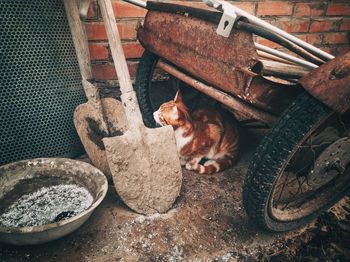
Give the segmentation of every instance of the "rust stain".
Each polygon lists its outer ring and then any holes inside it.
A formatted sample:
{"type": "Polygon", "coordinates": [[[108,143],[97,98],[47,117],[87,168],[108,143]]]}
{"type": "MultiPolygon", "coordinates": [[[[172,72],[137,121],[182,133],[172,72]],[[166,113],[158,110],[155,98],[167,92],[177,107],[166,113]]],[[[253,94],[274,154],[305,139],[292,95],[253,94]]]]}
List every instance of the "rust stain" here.
{"type": "Polygon", "coordinates": [[[197,77],[230,93],[243,93],[246,80],[250,75],[246,73],[258,62],[258,57],[251,34],[237,30],[233,30],[229,38],[225,38],[216,34],[216,25],[200,19],[184,15],[154,11],[149,11],[143,27],[138,30],[138,37],[141,43],[149,50],[163,57],[197,77]]]}
{"type": "Polygon", "coordinates": [[[198,80],[234,96],[238,97],[262,110],[275,114],[280,114],[300,92],[300,88],[290,87],[283,86],[263,79],[259,76],[255,66],[260,64],[253,40],[252,34],[234,28],[229,37],[227,38],[221,36],[216,33],[216,24],[190,15],[193,10],[189,9],[187,13],[183,9],[181,13],[177,12],[173,13],[169,12],[151,10],[147,13],[143,27],[138,28],[138,38],[142,45],[148,50],[164,58],[179,67],[198,80]]]}
{"type": "Polygon", "coordinates": [[[277,118],[276,116],[263,111],[257,109],[251,105],[245,102],[240,99],[236,98],[203,83],[181,72],[174,67],[160,60],[159,66],[165,71],[179,79],[189,85],[201,92],[211,97],[225,105],[233,109],[238,111],[247,116],[258,120],[271,126],[276,122],[277,118]]]}
{"type": "Polygon", "coordinates": [[[334,110],[340,113],[344,113],[350,109],[350,52],[349,52],[341,56],[337,57],[316,69],[315,69],[308,74],[301,78],[299,82],[309,93],[334,110]]]}

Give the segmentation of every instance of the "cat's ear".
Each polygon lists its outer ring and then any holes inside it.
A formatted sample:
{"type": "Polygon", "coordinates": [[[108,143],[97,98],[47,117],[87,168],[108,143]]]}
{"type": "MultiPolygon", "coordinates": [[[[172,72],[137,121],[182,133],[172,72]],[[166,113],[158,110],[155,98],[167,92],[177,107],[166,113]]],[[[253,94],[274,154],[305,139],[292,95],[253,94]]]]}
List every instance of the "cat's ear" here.
{"type": "Polygon", "coordinates": [[[177,106],[175,105],[172,110],[172,111],[174,118],[175,119],[179,119],[179,111],[177,106]]]}
{"type": "Polygon", "coordinates": [[[183,103],[183,99],[182,94],[179,88],[175,96],[174,101],[176,103],[183,103]]]}

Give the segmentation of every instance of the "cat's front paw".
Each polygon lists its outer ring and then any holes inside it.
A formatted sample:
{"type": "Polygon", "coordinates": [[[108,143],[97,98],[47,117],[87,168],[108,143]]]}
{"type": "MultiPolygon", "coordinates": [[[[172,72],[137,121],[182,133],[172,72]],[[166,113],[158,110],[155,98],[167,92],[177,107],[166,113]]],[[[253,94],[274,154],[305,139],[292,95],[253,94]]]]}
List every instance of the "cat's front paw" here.
{"type": "Polygon", "coordinates": [[[194,169],[193,165],[189,162],[188,161],[185,165],[185,168],[188,170],[193,170],[194,169]]]}
{"type": "Polygon", "coordinates": [[[199,165],[199,163],[202,158],[203,157],[198,157],[194,158],[188,161],[187,162],[185,166],[186,169],[189,170],[197,170],[199,165]]]}
{"type": "Polygon", "coordinates": [[[191,164],[192,163],[187,162],[185,165],[185,168],[188,170],[192,170],[193,168],[191,164]]]}
{"type": "Polygon", "coordinates": [[[180,164],[181,166],[185,166],[187,162],[185,158],[181,157],[180,158],[180,164]]]}

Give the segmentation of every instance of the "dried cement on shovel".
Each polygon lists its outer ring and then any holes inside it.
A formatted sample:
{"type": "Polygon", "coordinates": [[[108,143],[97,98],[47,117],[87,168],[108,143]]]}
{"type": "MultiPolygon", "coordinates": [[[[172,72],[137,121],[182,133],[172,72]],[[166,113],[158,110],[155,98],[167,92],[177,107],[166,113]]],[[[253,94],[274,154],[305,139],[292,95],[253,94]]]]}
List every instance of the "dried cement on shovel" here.
{"type": "Polygon", "coordinates": [[[100,100],[103,108],[103,117],[101,110],[96,107],[93,103],[85,103],[78,106],[74,113],[74,125],[84,146],[85,150],[94,166],[99,169],[107,176],[108,180],[112,181],[112,178],[108,163],[104,145],[102,139],[105,137],[119,135],[123,134],[127,129],[126,119],[123,107],[120,101],[112,98],[104,98],[100,100]],[[108,124],[108,128],[104,127],[108,124]]]}
{"type": "Polygon", "coordinates": [[[114,183],[118,194],[128,206],[139,213],[150,214],[158,212],[163,213],[170,209],[180,192],[182,180],[182,174],[181,169],[174,167],[174,165],[180,166],[178,157],[169,145],[176,142],[166,138],[171,137],[173,132],[172,127],[167,128],[151,129],[144,128],[142,131],[143,140],[138,140],[132,132],[127,131],[123,136],[103,139],[106,146],[107,159],[111,169],[114,183]]]}

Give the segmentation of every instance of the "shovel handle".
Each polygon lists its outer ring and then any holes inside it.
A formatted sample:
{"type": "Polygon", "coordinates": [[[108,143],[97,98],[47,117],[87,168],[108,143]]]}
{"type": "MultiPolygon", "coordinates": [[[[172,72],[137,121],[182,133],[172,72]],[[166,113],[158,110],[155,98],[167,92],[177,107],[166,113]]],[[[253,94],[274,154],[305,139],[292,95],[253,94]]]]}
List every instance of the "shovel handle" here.
{"type": "Polygon", "coordinates": [[[121,93],[122,93],[121,97],[129,125],[129,129],[134,128],[132,127],[138,128],[143,125],[142,117],[137,100],[137,98],[132,86],[129,73],[118,30],[116,21],[111,2],[111,0],[98,0],[99,5],[100,9],[104,22],[107,34],[109,44],[120,86],[121,93]]]}
{"type": "Polygon", "coordinates": [[[111,4],[111,0],[99,0],[100,11],[102,15],[106,30],[109,44],[111,50],[112,56],[115,66],[116,71],[121,88],[121,92],[125,93],[129,92],[133,90],[128,69],[121,42],[119,32],[117,28],[117,25],[111,4]]]}
{"type": "Polygon", "coordinates": [[[79,12],[76,0],[64,0],[64,4],[66,12],[67,19],[69,24],[72,36],[73,41],[76,51],[78,62],[81,74],[83,79],[88,80],[93,79],[91,67],[90,56],[87,42],[87,38],[84,26],[83,26],[79,16],[79,12]]]}

